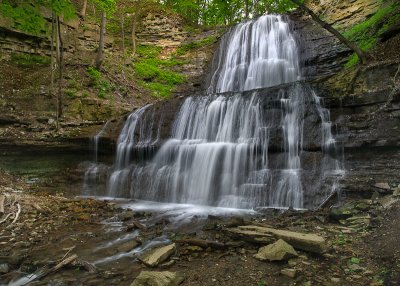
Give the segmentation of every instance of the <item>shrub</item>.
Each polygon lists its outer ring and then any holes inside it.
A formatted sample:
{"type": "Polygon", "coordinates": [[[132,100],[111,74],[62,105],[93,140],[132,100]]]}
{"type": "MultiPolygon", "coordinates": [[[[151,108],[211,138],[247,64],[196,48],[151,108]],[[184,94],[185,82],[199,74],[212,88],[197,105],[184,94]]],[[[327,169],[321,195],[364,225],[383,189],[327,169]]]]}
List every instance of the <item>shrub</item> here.
{"type": "Polygon", "coordinates": [[[11,61],[12,61],[18,65],[30,66],[33,65],[49,65],[51,61],[49,57],[37,55],[29,54],[16,53],[12,53],[11,56],[11,61]]]}

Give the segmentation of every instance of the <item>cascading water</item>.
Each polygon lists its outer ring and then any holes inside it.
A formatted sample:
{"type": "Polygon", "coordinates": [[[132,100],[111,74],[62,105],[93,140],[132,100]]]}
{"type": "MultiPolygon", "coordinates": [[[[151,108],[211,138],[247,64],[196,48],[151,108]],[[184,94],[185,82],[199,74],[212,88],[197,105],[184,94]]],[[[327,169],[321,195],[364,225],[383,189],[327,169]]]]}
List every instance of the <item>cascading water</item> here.
{"type": "Polygon", "coordinates": [[[330,128],[328,111],[321,106],[320,100],[311,89],[299,83],[294,83],[300,76],[297,46],[288,24],[282,16],[266,15],[257,20],[239,24],[223,37],[215,58],[211,82],[206,96],[188,97],[184,102],[175,120],[171,138],[162,145],[151,161],[133,159],[134,150],[154,145],[154,141],[159,139],[159,131],[155,140],[150,131],[154,122],[145,119],[147,106],[130,115],[119,137],[115,164],[111,169],[108,182],[108,196],[127,197],[152,201],[217,206],[236,208],[277,207],[311,208],[319,205],[334,187],[340,167],[334,151],[335,143],[330,128]],[[305,138],[303,130],[310,120],[319,129],[305,138]],[[280,85],[286,83],[293,83],[272,92],[258,90],[247,92],[243,91],[280,85]],[[319,156],[302,148],[313,144],[322,147],[319,156]]]}
{"type": "Polygon", "coordinates": [[[229,33],[225,34],[218,49],[210,85],[208,89],[208,93],[221,93],[231,91],[242,91],[273,86],[298,80],[300,75],[299,68],[298,54],[296,42],[290,30],[289,24],[281,16],[269,15],[260,17],[257,21],[251,21],[240,24],[234,27],[229,33]]]}

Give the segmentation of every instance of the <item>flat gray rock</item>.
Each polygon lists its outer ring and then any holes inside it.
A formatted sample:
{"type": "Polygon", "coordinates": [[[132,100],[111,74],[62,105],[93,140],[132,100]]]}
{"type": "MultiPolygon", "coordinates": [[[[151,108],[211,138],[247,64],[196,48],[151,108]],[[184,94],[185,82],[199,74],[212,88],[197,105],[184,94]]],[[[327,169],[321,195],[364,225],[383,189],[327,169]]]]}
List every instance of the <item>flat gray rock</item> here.
{"type": "Polygon", "coordinates": [[[149,250],[137,258],[141,261],[147,266],[152,267],[154,267],[161,263],[165,261],[172,255],[176,252],[176,247],[175,243],[168,245],[149,250]]]}
{"type": "Polygon", "coordinates": [[[177,286],[182,283],[185,278],[183,273],[178,272],[174,272],[164,271],[160,272],[150,271],[142,271],[136,278],[132,284],[129,286],[177,286]]]}

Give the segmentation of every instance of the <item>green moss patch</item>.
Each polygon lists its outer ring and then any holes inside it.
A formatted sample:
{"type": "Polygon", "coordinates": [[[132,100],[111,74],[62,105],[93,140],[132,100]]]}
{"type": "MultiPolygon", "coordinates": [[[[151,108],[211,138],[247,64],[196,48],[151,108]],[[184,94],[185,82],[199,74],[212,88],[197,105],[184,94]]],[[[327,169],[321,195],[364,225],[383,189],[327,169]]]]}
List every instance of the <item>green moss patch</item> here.
{"type": "Polygon", "coordinates": [[[211,36],[204,38],[200,40],[191,42],[186,44],[181,45],[176,51],[175,54],[179,56],[179,55],[183,55],[187,53],[192,50],[193,50],[206,46],[213,44],[217,41],[217,36],[215,35],[211,35],[211,36]]]}
{"type": "MultiPolygon", "coordinates": [[[[343,33],[346,38],[356,43],[362,50],[366,52],[373,48],[377,42],[379,37],[386,31],[395,23],[400,20],[400,16],[399,12],[400,4],[396,1],[392,1],[379,9],[376,13],[366,20],[352,27],[343,33]]],[[[349,68],[357,64],[359,60],[357,55],[355,54],[350,56],[348,61],[345,68],[349,68]]]]}
{"type": "Polygon", "coordinates": [[[137,58],[133,65],[136,77],[141,85],[145,88],[150,91],[151,95],[158,98],[168,98],[177,85],[182,83],[185,81],[185,77],[172,69],[175,67],[184,63],[175,59],[161,59],[160,55],[162,51],[161,47],[144,45],[139,45],[137,48],[137,58]]]}
{"type": "Polygon", "coordinates": [[[30,54],[15,53],[11,53],[11,61],[18,65],[24,66],[41,65],[50,65],[51,60],[50,57],[43,56],[30,54]]]}

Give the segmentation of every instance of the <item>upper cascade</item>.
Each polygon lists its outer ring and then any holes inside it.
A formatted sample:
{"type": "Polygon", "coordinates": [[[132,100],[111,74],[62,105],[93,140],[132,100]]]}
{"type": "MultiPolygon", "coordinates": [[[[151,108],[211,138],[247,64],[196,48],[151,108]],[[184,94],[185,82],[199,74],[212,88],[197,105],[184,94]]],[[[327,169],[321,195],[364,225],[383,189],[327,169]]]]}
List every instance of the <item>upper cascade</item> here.
{"type": "Polygon", "coordinates": [[[300,75],[297,44],[290,29],[290,25],[284,16],[276,15],[264,15],[254,21],[250,21],[239,24],[234,27],[222,38],[220,46],[214,58],[212,75],[208,93],[219,93],[237,91],[243,91],[272,86],[295,81],[299,79],[300,75]]]}

